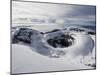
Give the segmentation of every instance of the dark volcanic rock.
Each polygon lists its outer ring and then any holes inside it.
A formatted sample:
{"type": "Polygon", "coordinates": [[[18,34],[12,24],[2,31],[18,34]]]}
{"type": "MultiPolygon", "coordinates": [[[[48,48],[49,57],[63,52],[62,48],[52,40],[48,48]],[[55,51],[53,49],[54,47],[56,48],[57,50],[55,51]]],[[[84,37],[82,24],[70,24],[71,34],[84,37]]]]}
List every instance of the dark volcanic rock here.
{"type": "Polygon", "coordinates": [[[95,63],[93,64],[85,64],[86,66],[90,66],[96,68],[96,64],[95,63]]]}
{"type": "Polygon", "coordinates": [[[53,30],[45,33],[50,33],[60,31],[60,29],[55,29],[53,30]]]}
{"type": "Polygon", "coordinates": [[[25,43],[30,44],[31,42],[31,35],[32,35],[36,34],[34,35],[41,34],[39,31],[34,30],[27,28],[20,28],[19,30],[15,32],[13,38],[12,39],[12,43],[24,42],[25,43]]]}
{"type": "Polygon", "coordinates": [[[19,31],[16,31],[13,38],[13,43],[18,43],[20,41],[26,43],[31,43],[31,38],[30,38],[32,34],[32,30],[27,28],[20,28],[19,31]]]}
{"type": "Polygon", "coordinates": [[[72,31],[83,32],[86,30],[79,28],[81,29],[77,28],[71,28],[70,30],[72,31]]]}
{"type": "Polygon", "coordinates": [[[55,37],[51,39],[49,39],[47,40],[48,44],[52,45],[50,46],[56,47],[54,48],[61,47],[62,48],[67,47],[72,45],[74,41],[74,38],[69,35],[60,35],[62,36],[55,37]]]}
{"type": "Polygon", "coordinates": [[[97,33],[93,32],[88,32],[88,34],[95,35],[97,33]]]}

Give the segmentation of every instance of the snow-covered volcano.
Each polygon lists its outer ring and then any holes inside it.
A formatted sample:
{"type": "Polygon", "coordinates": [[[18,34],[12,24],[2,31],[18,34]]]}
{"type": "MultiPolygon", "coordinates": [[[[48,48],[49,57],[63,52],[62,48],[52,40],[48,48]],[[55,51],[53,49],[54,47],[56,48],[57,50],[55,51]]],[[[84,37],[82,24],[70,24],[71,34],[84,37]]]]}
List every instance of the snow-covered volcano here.
{"type": "Polygon", "coordinates": [[[11,60],[12,66],[12,74],[25,73],[45,72],[58,71],[78,70],[89,69],[94,69],[96,68],[96,64],[95,59],[96,61],[95,52],[95,37],[96,31],[95,33],[96,21],[96,8],[97,7],[88,5],[89,6],[79,5],[65,4],[51,3],[47,3],[31,2],[23,1],[25,2],[16,1],[12,1],[12,48],[12,62],[11,60]]]}
{"type": "MultiPolygon", "coordinates": [[[[34,29],[31,27],[24,27],[20,26],[22,27],[14,27],[12,31],[12,73],[19,73],[36,72],[52,71],[69,70],[87,69],[94,69],[95,67],[95,31],[93,35],[87,32],[86,29],[78,27],[70,27],[63,29],[55,29],[51,31],[42,32],[38,30],[34,29]]],[[[93,33],[92,31],[91,33],[93,33]]]]}

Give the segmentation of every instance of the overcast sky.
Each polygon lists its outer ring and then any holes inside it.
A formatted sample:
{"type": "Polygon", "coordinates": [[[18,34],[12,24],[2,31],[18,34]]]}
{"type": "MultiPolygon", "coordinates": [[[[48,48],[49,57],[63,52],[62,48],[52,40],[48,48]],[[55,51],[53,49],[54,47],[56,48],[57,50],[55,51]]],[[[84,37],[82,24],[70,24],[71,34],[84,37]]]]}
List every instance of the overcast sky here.
{"type": "Polygon", "coordinates": [[[45,20],[49,18],[58,20],[59,22],[59,19],[64,21],[64,23],[69,24],[75,24],[90,25],[95,25],[96,8],[95,6],[89,6],[75,5],[71,5],[65,4],[67,5],[63,4],[54,4],[42,3],[26,2],[21,2],[13,1],[12,8],[12,17],[13,21],[14,19],[22,17],[23,18],[27,17],[28,18],[44,19],[45,19],[45,20]]]}

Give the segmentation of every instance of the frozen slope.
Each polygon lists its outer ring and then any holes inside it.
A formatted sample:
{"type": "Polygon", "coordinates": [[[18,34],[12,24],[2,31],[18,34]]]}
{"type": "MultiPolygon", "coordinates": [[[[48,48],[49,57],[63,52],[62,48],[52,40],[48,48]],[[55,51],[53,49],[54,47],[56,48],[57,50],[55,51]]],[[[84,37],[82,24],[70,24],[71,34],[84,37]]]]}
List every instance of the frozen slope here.
{"type": "Polygon", "coordinates": [[[35,72],[39,72],[54,71],[68,70],[72,70],[85,69],[92,69],[92,68],[79,63],[77,63],[77,60],[68,58],[69,57],[65,58],[67,57],[58,58],[54,59],[56,58],[49,58],[45,56],[39,54],[33,51],[28,47],[20,45],[16,45],[16,44],[12,46],[13,50],[12,48],[12,73],[26,73],[35,72]]]}
{"type": "MultiPolygon", "coordinates": [[[[12,44],[12,73],[20,73],[37,72],[54,71],[69,70],[87,69],[94,69],[94,67],[88,66],[86,65],[91,64],[95,64],[95,59],[91,59],[92,55],[92,52],[96,52],[94,51],[96,50],[92,48],[94,47],[94,42],[90,35],[84,33],[76,32],[78,33],[74,32],[70,32],[70,36],[71,35],[75,38],[75,42],[72,46],[65,48],[54,48],[52,47],[46,43],[45,39],[42,39],[45,37],[41,37],[41,35],[36,36],[32,36],[32,41],[35,42],[30,44],[32,45],[28,46],[17,44],[12,44]],[[58,58],[48,57],[48,51],[51,51],[53,50],[54,51],[61,50],[59,51],[64,51],[65,53],[66,54],[62,56],[62,55],[58,58]],[[48,50],[46,53],[46,50],[44,46],[48,47],[48,50]],[[45,52],[46,54],[47,55],[43,55],[45,54],[40,52],[45,52]],[[91,50],[95,50],[93,51],[91,50]]],[[[53,36],[49,37],[50,38],[53,36]]]]}
{"type": "Polygon", "coordinates": [[[94,46],[94,42],[90,36],[86,34],[78,33],[73,33],[75,34],[72,33],[75,39],[75,42],[73,46],[67,48],[66,50],[71,53],[68,54],[72,54],[73,57],[73,55],[76,56],[80,55],[84,56],[88,55],[90,53],[91,55],[92,51],[92,50],[94,46]]]}

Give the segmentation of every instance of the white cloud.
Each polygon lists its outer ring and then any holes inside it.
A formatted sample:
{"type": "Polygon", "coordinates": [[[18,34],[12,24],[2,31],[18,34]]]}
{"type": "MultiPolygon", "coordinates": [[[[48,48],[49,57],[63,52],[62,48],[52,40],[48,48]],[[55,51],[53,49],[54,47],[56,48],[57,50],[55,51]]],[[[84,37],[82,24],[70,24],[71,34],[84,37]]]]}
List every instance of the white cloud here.
{"type": "Polygon", "coordinates": [[[28,21],[26,21],[28,24],[29,19],[41,19],[45,20],[56,19],[57,21],[62,20],[66,22],[66,23],[73,24],[94,24],[95,22],[95,13],[94,15],[95,11],[93,10],[95,10],[93,6],[91,7],[92,6],[88,6],[88,8],[85,6],[70,5],[58,4],[43,3],[29,2],[21,2],[13,1],[12,4],[12,18],[13,22],[19,19],[20,18],[29,18],[28,21]]]}
{"type": "Polygon", "coordinates": [[[55,17],[64,16],[65,15],[71,11],[73,6],[69,5],[64,5],[54,4],[40,3],[26,2],[15,2],[14,0],[12,6],[13,4],[12,9],[13,13],[12,11],[13,17],[20,16],[30,16],[34,17],[38,16],[40,17],[43,16],[41,17],[45,16],[47,17],[47,16],[51,17],[55,17]]]}

